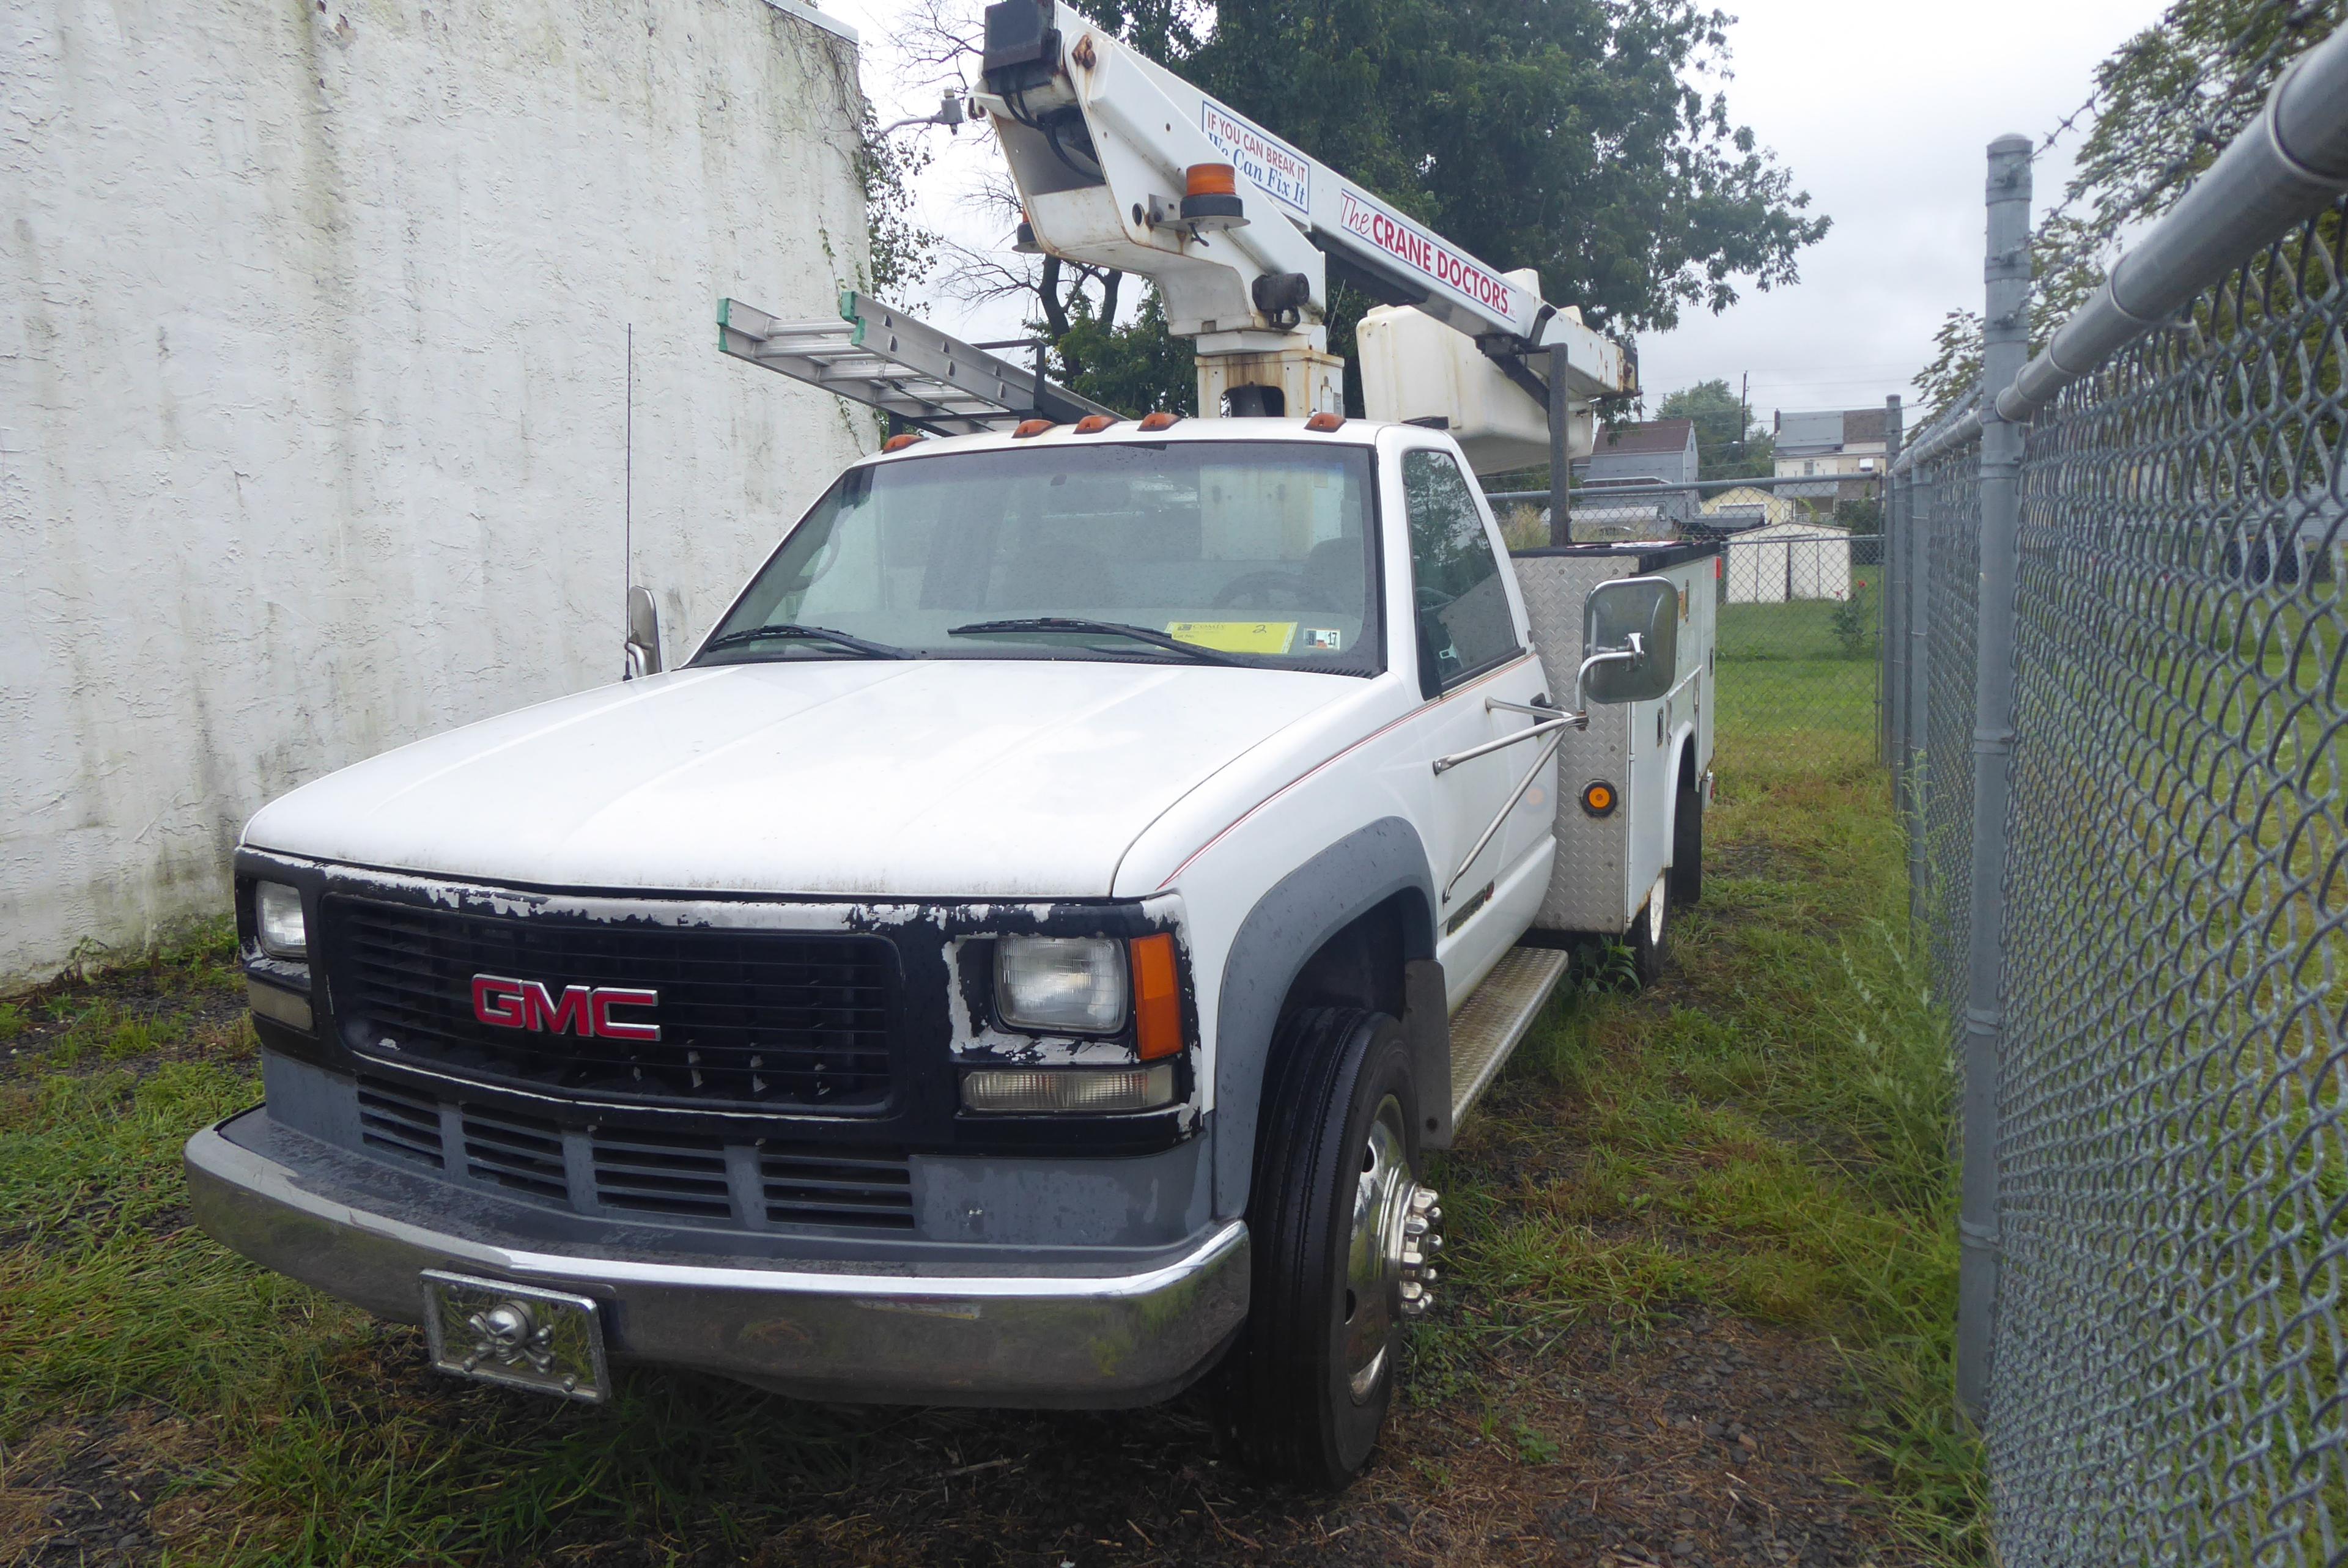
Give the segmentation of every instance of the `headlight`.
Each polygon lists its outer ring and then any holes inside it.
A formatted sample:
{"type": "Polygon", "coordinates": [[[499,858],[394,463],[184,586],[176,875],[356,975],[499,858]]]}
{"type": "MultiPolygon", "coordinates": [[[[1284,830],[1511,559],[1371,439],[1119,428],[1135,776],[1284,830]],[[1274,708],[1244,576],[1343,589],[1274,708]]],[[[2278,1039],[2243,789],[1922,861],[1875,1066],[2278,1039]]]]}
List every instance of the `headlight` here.
{"type": "Polygon", "coordinates": [[[1004,938],[997,942],[995,981],[997,1009],[1004,1023],[1028,1029],[1105,1034],[1121,1028],[1126,1019],[1128,994],[1127,970],[1123,943],[1106,938],[1004,938]]]}
{"type": "Polygon", "coordinates": [[[280,958],[304,959],[307,957],[306,928],[300,894],[293,886],[271,882],[260,882],[254,888],[255,926],[263,952],[280,958]]]}

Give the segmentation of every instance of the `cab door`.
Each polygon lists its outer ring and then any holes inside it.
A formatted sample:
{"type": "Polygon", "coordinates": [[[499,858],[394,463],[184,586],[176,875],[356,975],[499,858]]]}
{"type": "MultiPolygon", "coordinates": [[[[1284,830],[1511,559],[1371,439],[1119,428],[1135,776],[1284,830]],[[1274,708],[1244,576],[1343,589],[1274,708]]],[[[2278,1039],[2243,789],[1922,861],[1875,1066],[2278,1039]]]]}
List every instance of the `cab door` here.
{"type": "Polygon", "coordinates": [[[1540,905],[1552,861],[1555,763],[1539,715],[1523,712],[1546,695],[1542,667],[1532,655],[1528,622],[1498,535],[1478,491],[1453,448],[1410,446],[1399,453],[1399,477],[1409,557],[1409,598],[1394,614],[1415,631],[1423,705],[1408,721],[1402,764],[1412,773],[1437,894],[1437,948],[1455,1009],[1509,947],[1540,905]]]}

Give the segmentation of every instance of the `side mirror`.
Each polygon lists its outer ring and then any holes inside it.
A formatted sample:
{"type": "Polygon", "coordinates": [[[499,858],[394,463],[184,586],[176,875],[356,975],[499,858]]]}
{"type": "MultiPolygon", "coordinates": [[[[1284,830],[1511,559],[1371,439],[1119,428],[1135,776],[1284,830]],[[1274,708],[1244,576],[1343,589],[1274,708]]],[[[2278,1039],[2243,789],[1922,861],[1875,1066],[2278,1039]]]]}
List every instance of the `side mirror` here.
{"type": "Polygon", "coordinates": [[[658,610],[650,590],[641,586],[632,586],[627,592],[627,623],[623,680],[658,674],[663,669],[658,610]]]}
{"type": "Polygon", "coordinates": [[[1675,676],[1679,589],[1672,580],[1655,576],[1612,579],[1592,589],[1585,600],[1585,653],[1579,678],[1582,690],[1575,703],[1579,709],[1592,703],[1615,704],[1660,699],[1670,691],[1675,676]]]}

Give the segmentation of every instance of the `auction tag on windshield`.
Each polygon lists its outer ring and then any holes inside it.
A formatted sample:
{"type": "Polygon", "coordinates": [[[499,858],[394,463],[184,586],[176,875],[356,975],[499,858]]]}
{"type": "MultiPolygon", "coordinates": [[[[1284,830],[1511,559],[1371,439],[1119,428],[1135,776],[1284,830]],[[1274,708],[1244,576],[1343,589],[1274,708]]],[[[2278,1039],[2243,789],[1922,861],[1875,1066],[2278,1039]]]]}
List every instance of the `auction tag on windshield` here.
{"type": "Polygon", "coordinates": [[[1251,621],[1180,621],[1169,622],[1164,630],[1174,639],[1221,651],[1282,655],[1289,651],[1298,627],[1296,622],[1251,621]]]}

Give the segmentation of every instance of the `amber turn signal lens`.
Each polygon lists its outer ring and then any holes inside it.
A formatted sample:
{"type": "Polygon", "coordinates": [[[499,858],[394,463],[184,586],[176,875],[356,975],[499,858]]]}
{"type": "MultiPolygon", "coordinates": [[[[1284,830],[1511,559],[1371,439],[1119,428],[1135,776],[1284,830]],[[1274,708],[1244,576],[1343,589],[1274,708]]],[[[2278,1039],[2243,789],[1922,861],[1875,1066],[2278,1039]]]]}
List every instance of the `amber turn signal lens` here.
{"type": "Polygon", "coordinates": [[[1324,411],[1313,415],[1305,421],[1305,429],[1318,433],[1327,433],[1339,430],[1345,422],[1345,417],[1341,415],[1324,411]]]}
{"type": "Polygon", "coordinates": [[[1074,427],[1075,433],[1080,435],[1097,434],[1110,427],[1117,421],[1113,416],[1096,415],[1086,416],[1078,421],[1074,427]]]}
{"type": "Polygon", "coordinates": [[[1232,195],[1236,193],[1236,173],[1234,166],[1229,163],[1201,163],[1189,166],[1186,171],[1185,195],[1193,197],[1210,195],[1232,195]]]}
{"type": "Polygon", "coordinates": [[[1055,427],[1056,421],[1039,418],[1024,421],[1018,425],[1013,434],[1014,438],[1026,438],[1037,436],[1055,427]]]}
{"type": "Polygon", "coordinates": [[[922,437],[917,433],[904,433],[889,438],[884,444],[881,450],[885,454],[895,453],[919,442],[922,437]]]}
{"type": "Polygon", "coordinates": [[[1180,415],[1166,411],[1157,411],[1145,415],[1139,423],[1139,428],[1146,432],[1161,431],[1170,427],[1181,418],[1180,415]]]}
{"type": "Polygon", "coordinates": [[[1129,946],[1138,1051],[1141,1061],[1153,1061],[1179,1054],[1183,1045],[1173,937],[1163,933],[1134,939],[1129,946]]]}
{"type": "Polygon", "coordinates": [[[1613,810],[1617,801],[1616,792],[1611,784],[1601,782],[1593,782],[1585,785],[1581,794],[1581,803],[1585,812],[1593,816],[1605,816],[1613,810]]]}

